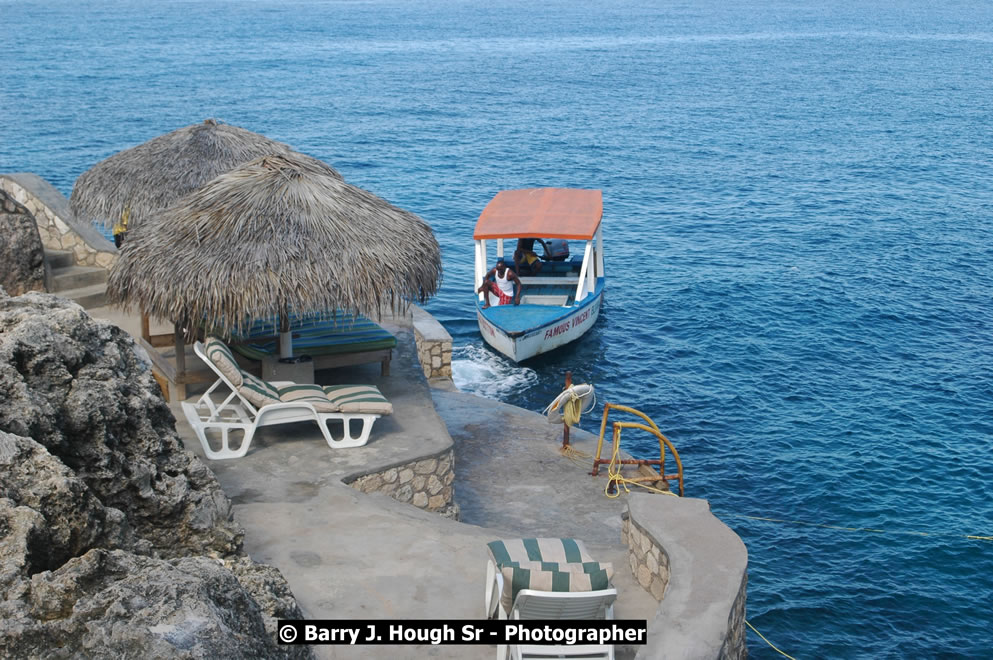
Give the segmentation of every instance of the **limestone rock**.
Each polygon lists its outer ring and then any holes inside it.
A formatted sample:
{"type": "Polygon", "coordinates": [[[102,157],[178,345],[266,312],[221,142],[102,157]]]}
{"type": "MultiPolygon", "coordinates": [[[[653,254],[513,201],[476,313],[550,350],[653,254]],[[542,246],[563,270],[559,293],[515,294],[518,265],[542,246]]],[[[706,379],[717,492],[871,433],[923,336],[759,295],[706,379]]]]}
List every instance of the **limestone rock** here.
{"type": "MultiPolygon", "coordinates": [[[[128,524],[121,510],[105,508],[72,471],[32,440],[0,431],[0,468],[4,477],[0,482],[0,498],[5,498],[12,506],[24,508],[40,514],[42,520],[36,520],[28,539],[24,536],[23,561],[17,559],[25,576],[57,568],[71,558],[82,554],[94,547],[113,547],[131,546],[133,542],[128,524]]],[[[0,549],[0,557],[7,553],[0,549]]]]}
{"type": "Polygon", "coordinates": [[[246,557],[240,557],[224,563],[236,577],[241,586],[252,596],[260,608],[263,615],[263,621],[268,635],[274,639],[277,632],[277,619],[301,619],[303,616],[287,583],[278,569],[271,566],[256,563],[246,557]]]}
{"type": "Polygon", "coordinates": [[[214,553],[225,555],[239,549],[243,532],[232,519],[230,503],[211,472],[195,457],[184,449],[175,430],[175,420],[152,376],[147,357],[139,357],[132,339],[116,326],[92,320],[78,305],[54,296],[32,293],[14,298],[0,298],[0,425],[0,430],[34,439],[65,464],[104,506],[122,511],[138,537],[147,541],[161,557],[214,553]]]}
{"type": "Polygon", "coordinates": [[[8,193],[0,189],[0,265],[0,285],[13,297],[29,291],[45,291],[45,282],[44,249],[35,219],[28,209],[14,200],[8,193]]]}
{"type": "Polygon", "coordinates": [[[303,617],[285,580],[277,569],[253,563],[241,550],[242,531],[232,518],[231,506],[212,473],[180,444],[170,411],[150,373],[147,358],[119,328],[92,320],[76,304],[45,294],[30,293],[11,299],[0,290],[0,657],[73,658],[170,658],[313,657],[309,647],[277,645],[276,619],[303,617]]]}
{"type": "MultiPolygon", "coordinates": [[[[120,658],[128,657],[163,658],[311,658],[308,647],[278,645],[274,636],[266,633],[265,616],[255,599],[232,572],[215,560],[199,557],[165,560],[139,556],[128,552],[95,549],[66,563],[57,570],[38,573],[31,579],[29,596],[15,626],[8,626],[9,633],[0,637],[0,657],[74,658],[79,657],[120,658]]],[[[291,614],[301,617],[298,609],[291,614]]]]}

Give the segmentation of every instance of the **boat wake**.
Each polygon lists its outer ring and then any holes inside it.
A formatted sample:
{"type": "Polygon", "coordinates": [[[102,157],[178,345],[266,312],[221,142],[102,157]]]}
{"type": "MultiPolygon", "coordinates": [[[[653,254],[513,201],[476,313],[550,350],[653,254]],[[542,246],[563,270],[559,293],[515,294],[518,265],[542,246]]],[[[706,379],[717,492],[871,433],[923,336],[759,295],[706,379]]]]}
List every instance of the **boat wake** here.
{"type": "Polygon", "coordinates": [[[455,386],[461,391],[493,399],[501,400],[513,392],[528,388],[538,383],[538,375],[534,370],[514,364],[480,345],[467,345],[453,348],[452,363],[452,375],[455,386]]]}

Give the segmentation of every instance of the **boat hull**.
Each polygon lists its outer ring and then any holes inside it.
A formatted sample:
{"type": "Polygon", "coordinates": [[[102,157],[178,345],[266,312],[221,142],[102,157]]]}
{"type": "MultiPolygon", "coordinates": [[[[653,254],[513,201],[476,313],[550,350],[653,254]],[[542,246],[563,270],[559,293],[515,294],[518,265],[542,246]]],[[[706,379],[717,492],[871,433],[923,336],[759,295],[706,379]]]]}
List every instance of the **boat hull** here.
{"type": "Polygon", "coordinates": [[[603,291],[599,286],[597,292],[579,306],[562,308],[563,314],[539,326],[520,332],[507,332],[491,319],[486,318],[482,310],[477,307],[477,318],[481,335],[490,346],[515,362],[519,362],[552,350],[580,338],[594,325],[600,313],[603,291]]]}

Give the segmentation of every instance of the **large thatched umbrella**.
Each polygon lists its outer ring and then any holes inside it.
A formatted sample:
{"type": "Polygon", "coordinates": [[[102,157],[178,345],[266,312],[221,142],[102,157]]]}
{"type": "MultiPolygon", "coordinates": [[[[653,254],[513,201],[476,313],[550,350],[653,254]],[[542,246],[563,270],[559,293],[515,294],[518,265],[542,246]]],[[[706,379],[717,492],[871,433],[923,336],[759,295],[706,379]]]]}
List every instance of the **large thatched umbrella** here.
{"type": "MultiPolygon", "coordinates": [[[[139,306],[155,316],[188,323],[203,323],[224,332],[242,333],[253,319],[286,317],[287,311],[332,313],[337,308],[378,317],[385,309],[401,310],[408,301],[434,295],[441,279],[440,248],[430,228],[422,219],[340,179],[321,162],[296,153],[260,157],[220,176],[132,231],[111,274],[107,290],[109,299],[126,307],[139,306]]],[[[282,357],[288,357],[289,347],[281,347],[282,357]]]]}
{"type": "Polygon", "coordinates": [[[264,155],[291,152],[291,147],[247,130],[208,119],[203,122],[181,128],[115,154],[101,161],[78,177],[74,185],[70,200],[72,211],[82,218],[95,218],[108,225],[127,215],[129,230],[139,226],[147,217],[200,188],[209,181],[241,164],[264,155]]]}

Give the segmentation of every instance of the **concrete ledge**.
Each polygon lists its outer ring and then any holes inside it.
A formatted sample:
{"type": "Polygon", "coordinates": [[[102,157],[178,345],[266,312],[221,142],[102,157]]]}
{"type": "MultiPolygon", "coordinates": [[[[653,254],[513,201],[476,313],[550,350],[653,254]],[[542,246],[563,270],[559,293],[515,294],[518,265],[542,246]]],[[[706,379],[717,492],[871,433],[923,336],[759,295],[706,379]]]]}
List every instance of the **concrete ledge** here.
{"type": "Polygon", "coordinates": [[[452,344],[452,337],[436,319],[426,311],[415,305],[411,305],[413,324],[419,362],[426,378],[430,380],[451,380],[452,376],[451,366],[452,344]]]}
{"type": "Polygon", "coordinates": [[[659,590],[650,588],[665,582],[664,594],[654,620],[649,622],[648,642],[638,653],[637,658],[665,659],[674,658],[743,658],[747,656],[744,625],[747,576],[747,550],[739,537],[711,513],[707,500],[640,494],[629,494],[624,535],[630,549],[632,565],[641,584],[658,596],[659,590]],[[653,575],[638,575],[651,561],[654,554],[657,574],[653,575]],[[657,546],[660,553],[653,553],[652,546],[657,546]]]}
{"type": "Polygon", "coordinates": [[[44,246],[49,249],[71,251],[77,265],[110,269],[117,258],[117,249],[91,223],[77,219],[70,209],[69,200],[46,180],[33,173],[0,174],[0,187],[28,209],[35,217],[44,246]]]}

